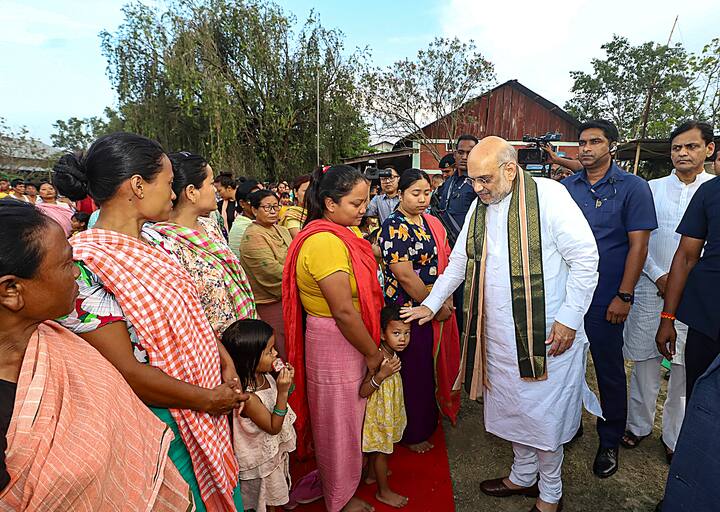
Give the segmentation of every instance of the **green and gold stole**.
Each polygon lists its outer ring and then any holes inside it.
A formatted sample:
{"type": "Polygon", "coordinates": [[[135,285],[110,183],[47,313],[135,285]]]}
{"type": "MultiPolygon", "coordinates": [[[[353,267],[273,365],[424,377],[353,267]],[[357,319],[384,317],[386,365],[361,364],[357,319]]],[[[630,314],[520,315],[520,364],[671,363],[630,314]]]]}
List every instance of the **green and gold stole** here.
{"type": "MultiPolygon", "coordinates": [[[[536,183],[530,174],[520,170],[515,181],[508,214],[508,246],[512,304],[520,378],[524,380],[543,380],[547,378],[546,357],[546,326],[539,203],[536,183]]],[[[482,387],[490,388],[485,369],[486,361],[486,351],[483,324],[483,298],[487,253],[486,214],[487,206],[478,200],[476,209],[470,221],[467,240],[467,264],[463,313],[465,321],[462,352],[463,381],[472,400],[482,393],[482,387]]]]}

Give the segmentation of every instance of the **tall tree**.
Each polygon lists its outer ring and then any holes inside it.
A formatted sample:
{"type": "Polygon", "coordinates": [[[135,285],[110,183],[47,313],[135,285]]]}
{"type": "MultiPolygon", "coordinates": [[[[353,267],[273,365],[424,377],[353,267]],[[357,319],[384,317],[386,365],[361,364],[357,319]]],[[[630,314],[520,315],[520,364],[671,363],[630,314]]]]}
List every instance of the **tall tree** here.
{"type": "Polygon", "coordinates": [[[97,138],[106,134],[122,130],[124,123],[122,119],[118,116],[118,113],[110,108],[106,108],[104,114],[104,118],[94,116],[87,118],[82,118],[72,117],[66,120],[57,120],[53,125],[56,131],[51,136],[52,143],[55,147],[71,151],[84,150],[97,138]]]}
{"type": "Polygon", "coordinates": [[[358,52],[345,56],[342,32],[324,27],[313,13],[295,33],[296,22],[276,5],[257,1],[205,0],[176,0],[169,3],[165,11],[157,12],[142,3],[133,3],[124,8],[125,19],[115,34],[103,33],[103,48],[108,61],[108,71],[119,97],[119,109],[128,129],[156,138],[171,150],[183,149],[201,152],[219,169],[228,169],[238,174],[262,176],[273,180],[306,172],[316,164],[315,117],[317,85],[319,79],[320,109],[320,153],[323,160],[336,162],[367,147],[367,128],[361,117],[355,79],[363,65],[364,55],[358,52]]]}
{"type": "Polygon", "coordinates": [[[565,109],[579,119],[600,118],[610,119],[617,125],[622,139],[630,139],[642,136],[641,123],[648,93],[650,91],[650,107],[646,133],[647,137],[666,137],[676,123],[690,114],[692,105],[696,99],[696,91],[691,85],[692,74],[689,56],[681,45],[667,46],[649,42],[633,47],[626,38],[615,35],[611,41],[602,45],[606,58],[592,60],[592,72],[572,71],[571,76],[574,81],[572,89],[573,97],[565,104],[565,109]]]}
{"type": "Polygon", "coordinates": [[[405,59],[383,69],[374,68],[368,71],[363,81],[366,111],[374,121],[374,131],[378,136],[392,138],[411,137],[431,151],[438,160],[442,157],[433,142],[434,138],[424,129],[429,123],[438,120],[445,138],[452,140],[456,138],[458,123],[470,121],[460,107],[488,90],[495,81],[494,67],[477,49],[473,40],[463,44],[459,39],[435,38],[427,48],[419,51],[415,59],[405,59]]]}
{"type": "Polygon", "coordinates": [[[714,38],[699,54],[692,57],[690,62],[691,72],[694,78],[694,85],[697,89],[696,99],[691,106],[693,116],[710,122],[716,127],[720,128],[720,38],[714,38]]]}

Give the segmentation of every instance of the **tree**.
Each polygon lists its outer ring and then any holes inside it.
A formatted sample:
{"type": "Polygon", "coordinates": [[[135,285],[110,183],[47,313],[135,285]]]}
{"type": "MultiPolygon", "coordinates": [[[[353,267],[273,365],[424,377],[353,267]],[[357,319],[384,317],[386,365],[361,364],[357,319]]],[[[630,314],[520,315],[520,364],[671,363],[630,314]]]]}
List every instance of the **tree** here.
{"type": "Polygon", "coordinates": [[[106,108],[104,114],[105,118],[96,117],[96,116],[80,119],[76,117],[72,117],[65,121],[61,120],[57,120],[53,125],[57,132],[50,136],[54,146],[66,150],[73,151],[84,150],[97,138],[106,134],[122,130],[124,122],[118,115],[118,113],[110,108],[106,108]]]}
{"type": "Polygon", "coordinates": [[[119,110],[127,129],[158,139],[168,150],[187,150],[202,153],[218,169],[229,169],[236,173],[266,177],[272,180],[308,172],[316,163],[315,137],[316,81],[320,82],[320,154],[325,161],[336,162],[366,148],[368,132],[361,116],[355,79],[363,64],[364,55],[358,52],[345,57],[342,32],[324,28],[314,14],[294,33],[295,20],[275,5],[256,1],[206,0],[176,0],[168,3],[165,11],[157,12],[141,3],[130,4],[123,9],[125,18],[115,34],[102,33],[103,50],[108,62],[108,72],[119,98],[119,110]]]}
{"type": "Polygon", "coordinates": [[[640,137],[667,137],[678,121],[689,116],[696,97],[696,91],[691,85],[692,71],[690,65],[690,58],[681,45],[667,46],[649,42],[633,47],[626,38],[615,35],[611,41],[602,45],[606,59],[592,59],[592,73],[577,71],[570,72],[574,82],[572,89],[573,97],[565,104],[565,109],[579,119],[603,118],[612,120],[618,128],[622,140],[640,137]],[[649,90],[651,94],[649,114],[646,133],[642,133],[641,123],[649,90]]]}
{"type": "Polygon", "coordinates": [[[427,49],[418,51],[415,60],[405,59],[383,69],[374,68],[368,71],[363,80],[365,105],[367,112],[374,121],[374,131],[381,137],[398,138],[411,137],[429,150],[439,160],[442,156],[433,143],[434,138],[424,129],[429,123],[438,120],[445,138],[452,140],[458,135],[456,131],[459,123],[469,121],[461,108],[468,102],[488,90],[495,80],[494,67],[477,49],[474,42],[463,43],[458,39],[436,38],[427,49]]]}
{"type": "Polygon", "coordinates": [[[716,127],[720,126],[720,38],[715,38],[703,48],[700,54],[692,57],[690,62],[691,72],[695,78],[694,85],[697,89],[696,101],[691,104],[692,117],[706,120],[716,127]]]}
{"type": "Polygon", "coordinates": [[[30,136],[27,127],[23,126],[17,129],[12,129],[3,117],[0,117],[0,166],[3,170],[3,175],[6,171],[13,176],[32,177],[36,174],[44,176],[45,172],[27,171],[20,172],[21,168],[47,168],[51,167],[52,156],[45,150],[46,146],[37,139],[30,136]]]}

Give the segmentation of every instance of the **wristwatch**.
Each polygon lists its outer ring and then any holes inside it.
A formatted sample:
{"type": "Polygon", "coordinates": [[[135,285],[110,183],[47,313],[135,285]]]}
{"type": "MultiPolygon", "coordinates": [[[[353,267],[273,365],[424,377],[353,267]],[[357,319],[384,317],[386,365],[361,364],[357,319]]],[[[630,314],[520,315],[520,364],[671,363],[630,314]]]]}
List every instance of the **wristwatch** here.
{"type": "Polygon", "coordinates": [[[634,304],[634,295],[629,293],[617,292],[616,296],[626,303],[634,304]]]}

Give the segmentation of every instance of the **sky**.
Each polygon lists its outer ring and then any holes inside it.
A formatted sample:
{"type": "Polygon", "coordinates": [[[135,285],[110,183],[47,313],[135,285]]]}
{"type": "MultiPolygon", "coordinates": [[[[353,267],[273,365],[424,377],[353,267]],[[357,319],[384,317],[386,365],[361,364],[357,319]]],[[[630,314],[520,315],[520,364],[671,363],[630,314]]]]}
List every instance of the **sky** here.
{"type": "MultiPolygon", "coordinates": [[[[319,13],[323,25],[343,30],[347,49],[368,48],[377,66],[387,66],[400,59],[411,58],[435,37],[458,37],[464,40],[472,39],[486,58],[494,63],[498,82],[515,79],[560,106],[569,98],[572,84],[569,72],[575,70],[591,71],[591,58],[603,58],[601,45],[617,34],[627,37],[634,45],[647,41],[666,42],[676,15],[681,15],[672,42],[682,42],[689,51],[698,51],[714,37],[720,35],[715,15],[715,27],[711,26],[712,17],[707,0],[685,0],[681,3],[667,0],[619,1],[561,0],[545,3],[528,0],[503,1],[473,0],[395,0],[368,0],[345,2],[329,0],[279,0],[279,4],[302,22],[312,9],[319,13]]],[[[99,34],[103,30],[114,31],[123,19],[121,9],[126,0],[0,0],[0,114],[12,128],[27,127],[31,135],[49,143],[56,119],[101,115],[106,106],[114,106],[117,100],[106,74],[106,62],[101,52],[99,34]]],[[[149,4],[161,7],[164,0],[144,0],[149,4]]]]}

